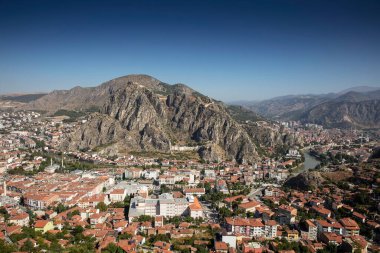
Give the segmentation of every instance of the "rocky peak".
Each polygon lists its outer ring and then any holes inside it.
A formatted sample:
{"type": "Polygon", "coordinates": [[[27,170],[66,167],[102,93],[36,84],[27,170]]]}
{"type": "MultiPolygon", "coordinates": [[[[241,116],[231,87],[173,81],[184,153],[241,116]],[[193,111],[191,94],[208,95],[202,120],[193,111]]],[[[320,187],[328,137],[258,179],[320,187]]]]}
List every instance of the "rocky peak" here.
{"type": "MultiPolygon", "coordinates": [[[[119,153],[133,151],[151,151],[170,152],[171,145],[186,146],[190,143],[198,147],[197,151],[202,158],[209,160],[225,159],[252,162],[257,159],[256,147],[252,136],[241,124],[231,117],[224,104],[207,97],[183,84],[168,85],[148,75],[128,75],[108,81],[97,87],[89,88],[77,88],[67,91],[49,94],[29,104],[31,108],[55,110],[61,109],[72,110],[85,110],[92,107],[97,107],[99,112],[91,115],[86,123],[74,132],[66,137],[62,144],[64,150],[91,149],[101,146],[114,153],[119,153]]],[[[251,129],[250,132],[256,131],[251,129]]]]}

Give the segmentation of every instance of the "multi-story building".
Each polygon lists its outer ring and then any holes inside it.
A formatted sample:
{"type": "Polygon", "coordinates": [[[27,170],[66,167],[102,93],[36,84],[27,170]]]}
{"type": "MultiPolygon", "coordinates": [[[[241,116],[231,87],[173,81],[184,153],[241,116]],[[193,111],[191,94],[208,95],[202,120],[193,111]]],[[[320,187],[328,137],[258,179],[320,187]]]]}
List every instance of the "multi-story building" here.
{"type": "Polygon", "coordinates": [[[157,169],[149,169],[151,170],[146,170],[142,172],[142,176],[148,179],[157,179],[159,177],[160,171],[157,169]]]}
{"type": "Polygon", "coordinates": [[[124,189],[114,189],[114,190],[110,192],[109,197],[111,202],[122,202],[125,198],[127,194],[127,191],[124,189]]]}
{"type": "Polygon", "coordinates": [[[154,226],[157,227],[162,227],[164,224],[164,217],[162,216],[156,216],[155,219],[154,226]]]}
{"type": "Polygon", "coordinates": [[[84,208],[92,207],[94,208],[101,202],[105,203],[106,205],[110,204],[110,202],[108,196],[104,194],[97,194],[99,195],[94,195],[80,199],[77,204],[78,204],[79,207],[84,208]]]}
{"type": "Polygon", "coordinates": [[[324,218],[329,218],[331,215],[331,211],[327,209],[322,206],[314,206],[310,209],[314,212],[320,216],[324,218]]]}
{"type": "Polygon", "coordinates": [[[314,222],[317,226],[317,233],[319,237],[321,233],[326,232],[334,232],[334,233],[342,235],[343,233],[343,229],[342,225],[338,222],[332,220],[329,222],[325,220],[315,220],[315,222],[314,222]]]}
{"type": "Polygon", "coordinates": [[[142,215],[155,216],[159,215],[167,217],[180,216],[188,214],[189,201],[185,198],[173,198],[172,194],[165,193],[165,194],[160,195],[158,199],[143,198],[139,196],[131,199],[129,210],[129,221],[132,221],[133,219],[142,215]]]}
{"type": "Polygon", "coordinates": [[[278,225],[276,221],[274,220],[269,220],[265,222],[264,223],[265,227],[264,228],[264,237],[267,238],[273,238],[277,237],[277,231],[278,225]]]}
{"type": "Polygon", "coordinates": [[[307,237],[308,240],[316,240],[317,238],[317,231],[318,231],[317,227],[312,221],[308,219],[309,220],[306,220],[307,237]]]}
{"type": "Polygon", "coordinates": [[[184,192],[187,198],[188,197],[197,196],[199,197],[205,194],[205,188],[188,188],[184,190],[184,192]]]}
{"type": "Polygon", "coordinates": [[[358,224],[353,220],[350,218],[343,218],[339,221],[343,227],[343,235],[346,236],[354,236],[359,235],[360,228],[358,224]]]}
{"type": "Polygon", "coordinates": [[[159,176],[159,181],[160,185],[164,184],[166,185],[170,185],[175,184],[175,183],[177,180],[175,176],[164,175],[160,175],[162,176],[159,176]]]}
{"type": "Polygon", "coordinates": [[[28,214],[24,212],[13,215],[9,218],[9,222],[19,226],[29,226],[29,223],[30,219],[28,214]]]}
{"type": "Polygon", "coordinates": [[[321,241],[326,244],[331,244],[340,245],[342,242],[342,236],[332,232],[323,232],[319,237],[320,241],[321,241]]]}
{"type": "Polygon", "coordinates": [[[192,196],[188,198],[190,203],[189,207],[189,211],[190,217],[195,218],[203,218],[203,209],[200,203],[197,198],[198,197],[192,197],[192,196]]]}
{"type": "Polygon", "coordinates": [[[48,193],[44,194],[33,194],[29,193],[31,194],[25,194],[24,197],[24,202],[28,207],[36,209],[44,209],[51,205],[52,203],[57,201],[59,200],[59,196],[56,194],[52,194],[48,193]]]}
{"type": "Polygon", "coordinates": [[[134,168],[129,168],[125,170],[125,178],[140,178],[142,174],[142,169],[134,168]]]}
{"type": "Polygon", "coordinates": [[[233,233],[239,235],[250,237],[255,237],[257,238],[264,237],[265,233],[265,226],[262,222],[261,219],[248,218],[232,217],[227,217],[225,220],[225,224],[227,232],[233,233]]]}
{"type": "Polygon", "coordinates": [[[286,205],[282,204],[284,205],[279,206],[278,211],[279,215],[278,213],[277,219],[278,217],[278,221],[281,225],[288,224],[292,224],[295,222],[295,218],[297,215],[297,209],[296,209],[293,207],[286,205]]]}

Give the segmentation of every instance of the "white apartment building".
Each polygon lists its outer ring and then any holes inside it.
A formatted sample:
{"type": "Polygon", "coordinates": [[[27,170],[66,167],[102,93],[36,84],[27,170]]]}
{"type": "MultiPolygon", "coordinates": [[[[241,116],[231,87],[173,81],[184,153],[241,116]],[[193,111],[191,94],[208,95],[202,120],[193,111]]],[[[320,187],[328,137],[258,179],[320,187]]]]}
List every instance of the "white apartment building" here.
{"type": "Polygon", "coordinates": [[[129,222],[133,221],[133,219],[142,215],[155,216],[161,215],[159,216],[169,217],[186,215],[188,209],[189,203],[186,198],[173,198],[173,195],[168,193],[160,195],[158,199],[146,199],[139,196],[131,199],[129,210],[129,222]]]}
{"type": "Polygon", "coordinates": [[[124,200],[127,195],[127,191],[124,189],[114,189],[114,190],[110,192],[109,197],[110,201],[113,202],[120,202],[124,201],[124,200]]]}

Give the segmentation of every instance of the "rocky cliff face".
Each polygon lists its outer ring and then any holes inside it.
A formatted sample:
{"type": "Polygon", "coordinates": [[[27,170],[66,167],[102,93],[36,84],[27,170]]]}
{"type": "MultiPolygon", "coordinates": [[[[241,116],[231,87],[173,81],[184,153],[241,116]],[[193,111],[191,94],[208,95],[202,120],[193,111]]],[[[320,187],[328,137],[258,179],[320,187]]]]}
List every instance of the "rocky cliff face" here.
{"type": "Polygon", "coordinates": [[[380,99],[378,100],[373,100],[353,102],[349,101],[341,101],[337,102],[333,101],[326,103],[320,105],[313,108],[301,117],[302,121],[320,124],[329,127],[338,127],[349,128],[353,126],[361,128],[380,128],[380,99]]]}
{"type": "MultiPolygon", "coordinates": [[[[186,145],[191,144],[201,146],[199,153],[202,158],[210,160],[223,159],[231,159],[240,162],[250,162],[258,158],[255,145],[245,129],[231,117],[223,104],[200,94],[182,84],[174,85],[168,85],[147,76],[128,76],[113,80],[95,88],[89,88],[88,93],[84,94],[81,89],[75,88],[84,101],[89,104],[84,105],[69,95],[69,99],[60,94],[74,94],[75,90],[63,92],[53,92],[53,98],[49,98],[50,94],[43,97],[44,101],[50,101],[54,98],[59,105],[65,109],[82,109],[94,105],[99,107],[99,113],[94,113],[89,117],[88,122],[84,124],[72,134],[68,136],[62,144],[62,148],[71,150],[113,146],[111,150],[122,151],[158,151],[169,152],[171,145],[186,145]],[[76,102],[68,104],[68,100],[76,102]],[[63,101],[59,96],[64,97],[63,101]]],[[[35,106],[41,104],[41,101],[36,101],[31,105],[35,106]]],[[[56,104],[53,108],[59,108],[56,104]]]]}
{"type": "Polygon", "coordinates": [[[244,127],[253,141],[257,144],[261,145],[265,147],[271,147],[273,148],[282,146],[291,147],[301,145],[303,145],[302,139],[298,136],[289,133],[285,131],[282,127],[279,129],[274,129],[269,125],[248,124],[244,124],[244,127]]]}

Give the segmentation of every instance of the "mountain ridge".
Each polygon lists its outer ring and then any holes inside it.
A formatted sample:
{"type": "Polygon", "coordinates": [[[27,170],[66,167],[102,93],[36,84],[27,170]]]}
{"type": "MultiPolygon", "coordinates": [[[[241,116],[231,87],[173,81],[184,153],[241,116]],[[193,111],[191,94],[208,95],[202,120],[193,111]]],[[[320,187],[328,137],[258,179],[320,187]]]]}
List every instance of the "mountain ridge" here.
{"type": "Polygon", "coordinates": [[[332,93],[316,95],[311,94],[307,95],[291,95],[278,97],[266,100],[260,102],[246,103],[242,106],[253,111],[264,117],[275,120],[299,120],[308,123],[315,123],[323,125],[327,127],[345,127],[376,128],[380,127],[379,121],[376,110],[379,109],[377,101],[380,101],[380,88],[363,86],[365,87],[354,87],[339,93],[332,93]],[[359,90],[365,90],[365,92],[359,92],[359,90]]]}
{"type": "MultiPolygon", "coordinates": [[[[95,87],[84,88],[78,87],[68,90],[51,92],[49,94],[27,104],[23,108],[46,111],[50,114],[60,109],[86,111],[93,107],[99,108],[96,113],[91,113],[87,121],[72,133],[66,136],[60,147],[64,150],[93,149],[100,146],[105,146],[113,152],[134,151],[155,151],[170,152],[172,145],[186,146],[190,143],[194,143],[200,147],[197,151],[201,158],[209,160],[234,160],[240,162],[254,162],[258,157],[254,141],[243,126],[231,116],[226,105],[200,93],[183,84],[168,84],[146,75],[129,75],[107,81],[95,87]]],[[[254,115],[250,113],[243,116],[254,119],[254,115]]],[[[283,138],[275,138],[279,140],[283,138]]]]}

